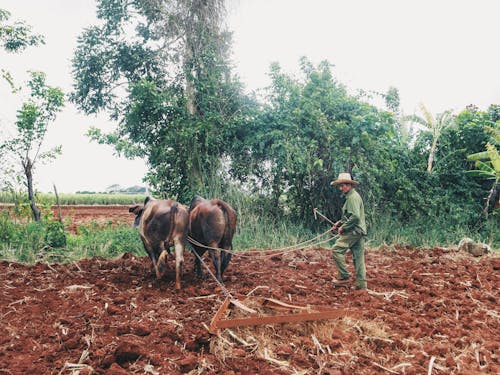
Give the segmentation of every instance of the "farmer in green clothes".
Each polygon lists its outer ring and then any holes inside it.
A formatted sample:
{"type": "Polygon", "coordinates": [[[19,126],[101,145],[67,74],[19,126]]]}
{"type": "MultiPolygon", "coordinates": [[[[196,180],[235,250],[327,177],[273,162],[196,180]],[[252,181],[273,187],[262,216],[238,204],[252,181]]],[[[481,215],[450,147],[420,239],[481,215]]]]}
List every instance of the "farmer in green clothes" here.
{"type": "Polygon", "coordinates": [[[345,254],[348,249],[351,249],[356,276],[355,289],[367,289],[365,262],[364,259],[364,238],[367,233],[366,228],[364,206],[362,199],[353,186],[359,184],[359,182],[352,180],[350,173],[340,173],[337,180],[331,182],[331,185],[337,186],[344,196],[346,200],[342,208],[342,218],[332,226],[338,231],[339,236],[332,248],[334,260],[338,270],[340,280],[334,281],[334,286],[341,286],[348,287],[350,275],[346,268],[345,254]]]}

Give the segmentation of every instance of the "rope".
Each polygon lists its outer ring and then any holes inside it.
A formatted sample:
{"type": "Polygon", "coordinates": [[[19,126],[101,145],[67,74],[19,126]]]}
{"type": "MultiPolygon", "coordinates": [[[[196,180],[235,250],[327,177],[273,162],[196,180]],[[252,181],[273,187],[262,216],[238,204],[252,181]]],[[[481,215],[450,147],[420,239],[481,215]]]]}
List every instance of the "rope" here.
{"type": "MultiPolygon", "coordinates": [[[[277,252],[286,250],[291,249],[295,250],[295,249],[307,247],[309,247],[305,245],[310,242],[314,241],[324,236],[329,233],[332,230],[330,229],[322,233],[311,239],[301,242],[297,244],[284,247],[275,249],[272,249],[264,250],[268,252],[271,251],[277,251],[277,252]]],[[[240,250],[240,252],[251,253],[262,253],[262,250],[240,250]]],[[[311,246],[313,245],[308,245],[311,246]]]]}
{"type": "Polygon", "coordinates": [[[263,256],[273,256],[283,254],[294,251],[301,248],[310,248],[329,241],[334,238],[338,237],[338,235],[331,238],[307,245],[306,244],[317,240],[329,233],[333,229],[329,229],[313,238],[299,243],[294,245],[289,246],[280,248],[264,250],[241,250],[237,251],[219,248],[216,248],[204,245],[192,238],[193,237],[188,236],[188,241],[194,245],[205,248],[211,250],[218,250],[237,255],[242,256],[250,256],[253,254],[257,254],[263,256]],[[273,252],[271,255],[266,253],[273,252]],[[262,254],[265,252],[266,254],[262,254]]]}
{"type": "Polygon", "coordinates": [[[195,255],[200,261],[207,270],[211,276],[216,282],[220,287],[226,297],[230,298],[231,300],[234,299],[234,298],[230,292],[227,289],[217,278],[210,269],[205,263],[198,253],[197,254],[196,250],[191,251],[195,254],[195,255]]]}
{"type": "MultiPolygon", "coordinates": [[[[270,258],[276,256],[281,255],[292,252],[297,250],[299,250],[295,248],[287,250],[269,254],[262,254],[263,251],[260,251],[260,254],[257,255],[263,258],[270,258]]],[[[316,247],[321,244],[328,242],[333,239],[338,237],[338,235],[335,236],[327,239],[307,246],[302,249],[307,250],[316,247]]],[[[246,253],[245,255],[243,250],[243,254],[241,252],[236,254],[238,254],[244,256],[248,255],[246,253]]]]}
{"type": "MultiPolygon", "coordinates": [[[[280,255],[294,251],[301,247],[305,249],[311,248],[318,245],[329,241],[333,238],[340,236],[338,234],[331,238],[314,243],[304,247],[299,245],[313,241],[322,237],[331,231],[331,229],[311,239],[298,244],[282,248],[266,250],[272,252],[272,254],[262,254],[263,251],[255,250],[257,251],[242,250],[238,252],[231,250],[215,248],[203,245],[189,236],[188,237],[188,241],[195,245],[209,249],[225,251],[229,253],[240,255],[250,255],[249,253],[257,252],[262,258],[266,258],[275,256],[280,255]]],[[[219,286],[224,295],[228,298],[234,303],[237,302],[233,296],[225,286],[221,283],[210,269],[210,267],[206,264],[194,248],[192,251],[211,276],[219,286]]]]}

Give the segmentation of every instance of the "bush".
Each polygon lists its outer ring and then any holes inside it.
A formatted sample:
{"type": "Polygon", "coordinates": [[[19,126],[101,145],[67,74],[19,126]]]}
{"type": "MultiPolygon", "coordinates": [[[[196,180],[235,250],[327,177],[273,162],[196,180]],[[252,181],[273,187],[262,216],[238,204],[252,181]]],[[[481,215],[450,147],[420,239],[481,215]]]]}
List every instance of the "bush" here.
{"type": "Polygon", "coordinates": [[[45,241],[47,245],[53,248],[61,248],[66,246],[66,236],[63,224],[57,221],[50,221],[45,225],[46,229],[45,241]]]}

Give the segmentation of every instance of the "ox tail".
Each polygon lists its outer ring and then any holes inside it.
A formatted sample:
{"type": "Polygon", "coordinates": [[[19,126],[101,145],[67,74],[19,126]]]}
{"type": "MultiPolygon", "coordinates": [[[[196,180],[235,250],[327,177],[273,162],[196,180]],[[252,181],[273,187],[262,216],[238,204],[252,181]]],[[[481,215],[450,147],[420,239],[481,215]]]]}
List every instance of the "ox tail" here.
{"type": "Polygon", "coordinates": [[[178,203],[176,202],[174,202],[171,207],[170,210],[170,221],[169,232],[167,240],[167,241],[169,244],[172,240],[175,227],[175,222],[176,216],[178,212],[178,203]]]}
{"type": "MultiPolygon", "coordinates": [[[[218,206],[222,211],[224,215],[225,223],[224,230],[224,234],[223,238],[225,243],[224,245],[225,247],[228,245],[227,241],[231,245],[229,250],[232,250],[232,236],[233,236],[231,219],[229,211],[230,209],[225,202],[218,201],[218,206]]],[[[221,273],[226,269],[232,257],[232,253],[223,251],[222,254],[221,273]]]]}

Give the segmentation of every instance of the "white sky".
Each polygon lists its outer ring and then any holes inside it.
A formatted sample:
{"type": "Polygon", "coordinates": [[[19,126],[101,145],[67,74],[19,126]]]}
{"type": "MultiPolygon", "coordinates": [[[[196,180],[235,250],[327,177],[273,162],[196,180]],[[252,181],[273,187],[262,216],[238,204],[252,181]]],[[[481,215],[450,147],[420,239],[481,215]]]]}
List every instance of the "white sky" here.
{"type": "MultiPolygon", "coordinates": [[[[278,62],[289,74],[298,71],[299,57],[306,56],[315,64],[325,59],[334,64],[333,74],[351,90],[359,89],[386,92],[391,85],[399,89],[404,113],[413,113],[422,101],[433,114],[447,109],[460,110],[473,103],[485,111],[490,104],[500,104],[500,50],[497,45],[500,38],[500,0],[234,0],[230,6],[229,28],[233,31],[235,69],[249,90],[261,88],[269,84],[267,73],[271,62],[278,62]]],[[[84,135],[90,125],[110,129],[114,125],[107,122],[106,117],[88,118],[78,113],[70,103],[50,127],[46,146],[63,144],[63,155],[47,166],[39,166],[35,175],[36,187],[42,191],[51,191],[54,182],[60,192],[70,193],[79,190],[104,190],[107,186],[117,183],[124,187],[140,184],[145,171],[144,163],[114,156],[112,148],[91,143],[84,135]]],[[[48,84],[61,87],[66,93],[71,90],[70,63],[76,43],[76,38],[85,26],[95,23],[95,5],[93,0],[1,0],[0,7],[12,13],[11,20],[21,19],[33,26],[33,30],[46,36],[46,45],[29,49],[21,54],[8,55],[0,49],[0,68],[10,70],[19,84],[26,81],[26,70],[40,70],[46,72],[48,84]]],[[[4,129],[15,120],[15,112],[19,107],[7,90],[7,86],[0,81],[0,126],[4,129]]]]}

